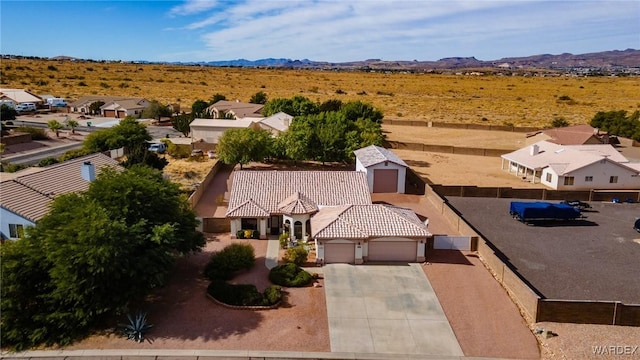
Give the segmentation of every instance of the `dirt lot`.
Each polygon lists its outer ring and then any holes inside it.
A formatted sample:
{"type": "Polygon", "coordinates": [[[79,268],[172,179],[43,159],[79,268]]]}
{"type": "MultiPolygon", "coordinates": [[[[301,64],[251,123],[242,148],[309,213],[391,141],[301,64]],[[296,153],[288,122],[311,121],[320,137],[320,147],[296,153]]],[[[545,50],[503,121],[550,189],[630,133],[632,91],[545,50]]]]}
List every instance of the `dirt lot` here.
{"type": "Polygon", "coordinates": [[[411,126],[389,125],[383,123],[382,127],[387,139],[392,141],[410,142],[437,145],[442,145],[497,149],[504,149],[510,151],[525,147],[526,133],[500,131],[455,129],[420,126],[411,126]]]}
{"type": "Polygon", "coordinates": [[[209,236],[206,248],[203,252],[178,260],[176,269],[168,285],[151,296],[142,310],[147,311],[149,320],[154,325],[149,341],[137,345],[118,335],[95,335],[65,349],[205,349],[226,350],[233,349],[279,351],[330,351],[324,287],[287,288],[288,293],[285,305],[277,309],[257,311],[228,309],[214,303],[204,295],[208,282],[201,274],[212,252],[220,249],[233,242],[248,241],[254,246],[256,254],[256,265],[252,270],[235,278],[234,282],[252,283],[262,290],[271,283],[267,279],[268,271],[264,265],[267,242],[259,240],[230,240],[228,234],[223,236],[209,236]]]}

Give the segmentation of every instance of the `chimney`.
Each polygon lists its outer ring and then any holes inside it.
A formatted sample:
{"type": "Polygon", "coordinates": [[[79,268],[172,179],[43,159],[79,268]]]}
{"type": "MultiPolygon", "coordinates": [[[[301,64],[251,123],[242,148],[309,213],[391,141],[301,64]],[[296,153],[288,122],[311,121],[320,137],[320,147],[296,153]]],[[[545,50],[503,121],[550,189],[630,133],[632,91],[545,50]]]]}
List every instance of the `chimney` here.
{"type": "Polygon", "coordinates": [[[83,179],[90,182],[95,180],[96,177],[95,172],[95,166],[89,161],[85,161],[82,166],[81,169],[81,175],[83,179]]]}
{"type": "Polygon", "coordinates": [[[539,152],[539,146],[535,144],[531,146],[530,151],[530,155],[533,156],[538,154],[539,152]]]}

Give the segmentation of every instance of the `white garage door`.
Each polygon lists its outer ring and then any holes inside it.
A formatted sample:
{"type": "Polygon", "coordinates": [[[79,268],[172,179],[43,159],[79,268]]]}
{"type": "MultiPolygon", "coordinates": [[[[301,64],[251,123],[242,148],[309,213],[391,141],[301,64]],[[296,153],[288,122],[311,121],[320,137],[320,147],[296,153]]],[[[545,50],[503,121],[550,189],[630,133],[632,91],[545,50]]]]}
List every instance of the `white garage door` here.
{"type": "Polygon", "coordinates": [[[353,264],[355,261],[355,244],[351,243],[325,243],[324,247],[324,251],[325,263],[349,263],[353,264]]]}
{"type": "Polygon", "coordinates": [[[369,241],[368,246],[368,261],[398,261],[415,262],[417,255],[417,241],[369,241]]]}

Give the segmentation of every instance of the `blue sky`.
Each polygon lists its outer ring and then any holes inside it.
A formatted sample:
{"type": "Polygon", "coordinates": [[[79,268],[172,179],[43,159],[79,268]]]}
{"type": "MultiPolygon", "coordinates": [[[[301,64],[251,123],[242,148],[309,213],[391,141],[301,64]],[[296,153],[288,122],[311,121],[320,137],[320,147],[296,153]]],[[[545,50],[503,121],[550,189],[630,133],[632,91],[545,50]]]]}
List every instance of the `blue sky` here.
{"type": "Polygon", "coordinates": [[[212,0],[162,1],[60,1],[0,0],[0,53],[7,54],[49,57],[64,55],[82,58],[163,61],[204,61],[237,59],[286,58],[338,62],[379,58],[385,60],[437,60],[444,57],[473,56],[481,60],[493,60],[505,57],[567,52],[576,54],[609,50],[640,49],[640,0],[618,1],[524,1],[454,1],[401,1],[379,0],[345,1],[305,0],[254,0],[234,1],[212,0]]]}

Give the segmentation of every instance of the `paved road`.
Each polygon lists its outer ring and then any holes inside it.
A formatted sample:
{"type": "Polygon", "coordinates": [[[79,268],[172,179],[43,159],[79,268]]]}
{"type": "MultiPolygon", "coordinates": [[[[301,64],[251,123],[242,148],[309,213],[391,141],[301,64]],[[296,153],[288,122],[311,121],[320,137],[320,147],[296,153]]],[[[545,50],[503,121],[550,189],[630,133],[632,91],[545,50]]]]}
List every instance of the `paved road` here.
{"type": "Polygon", "coordinates": [[[324,267],[325,289],[331,348],[331,352],[340,352],[453,356],[463,356],[463,352],[432,288],[422,270],[418,264],[402,265],[365,265],[353,266],[345,264],[329,264],[324,267]]]}
{"type": "Polygon", "coordinates": [[[54,147],[48,147],[39,149],[34,151],[30,151],[25,153],[8,156],[3,156],[2,160],[13,164],[30,165],[38,164],[40,160],[51,157],[55,158],[60,156],[70,150],[74,149],[78,149],[82,147],[82,142],[76,142],[74,143],[66,144],[54,147]]]}

